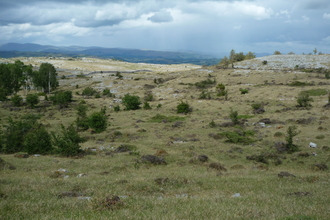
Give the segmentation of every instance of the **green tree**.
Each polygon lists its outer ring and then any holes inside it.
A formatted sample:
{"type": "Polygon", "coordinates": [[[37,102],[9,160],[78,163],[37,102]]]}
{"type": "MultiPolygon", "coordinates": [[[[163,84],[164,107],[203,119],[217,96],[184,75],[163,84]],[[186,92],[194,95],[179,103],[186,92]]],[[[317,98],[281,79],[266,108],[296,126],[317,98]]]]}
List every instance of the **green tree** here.
{"type": "Polygon", "coordinates": [[[251,59],[256,58],[256,57],[255,53],[249,51],[245,56],[245,59],[251,59]]]}
{"type": "Polygon", "coordinates": [[[287,130],[286,141],[287,141],[286,146],[289,153],[292,153],[298,151],[298,146],[294,145],[293,142],[293,137],[297,136],[299,133],[296,126],[289,126],[287,130]]]}
{"type": "Polygon", "coordinates": [[[35,71],[33,75],[34,79],[34,83],[36,87],[41,87],[45,93],[51,93],[49,92],[53,89],[55,89],[59,86],[57,78],[56,79],[57,73],[55,68],[52,64],[48,63],[42,63],[40,66],[39,71],[35,71]]]}
{"type": "Polygon", "coordinates": [[[239,124],[238,113],[237,111],[233,111],[233,110],[232,108],[229,116],[234,125],[238,125],[239,124]]]}
{"type": "Polygon", "coordinates": [[[230,63],[230,61],[227,56],[224,56],[221,60],[218,65],[226,69],[226,67],[227,69],[230,63]]]}
{"type": "Polygon", "coordinates": [[[276,51],[275,50],[274,55],[281,55],[281,52],[280,51],[276,51]]]}
{"type": "Polygon", "coordinates": [[[13,63],[7,64],[1,63],[0,66],[0,99],[5,101],[6,97],[6,96],[10,95],[19,91],[24,82],[24,77],[23,73],[24,65],[25,64],[18,60],[13,63]]]}
{"type": "Polygon", "coordinates": [[[139,96],[134,96],[129,94],[125,94],[124,98],[122,99],[122,103],[126,108],[126,110],[135,110],[140,109],[140,104],[142,104],[140,100],[139,96]]]}

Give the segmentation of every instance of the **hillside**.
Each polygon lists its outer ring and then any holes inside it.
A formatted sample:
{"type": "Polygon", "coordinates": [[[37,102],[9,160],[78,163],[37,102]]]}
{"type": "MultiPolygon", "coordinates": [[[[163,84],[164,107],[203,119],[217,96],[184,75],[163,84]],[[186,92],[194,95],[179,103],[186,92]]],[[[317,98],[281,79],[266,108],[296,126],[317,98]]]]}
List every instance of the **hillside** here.
{"type": "Polygon", "coordinates": [[[39,57],[43,56],[60,57],[66,56],[67,57],[85,57],[108,58],[137,63],[141,62],[145,63],[166,64],[175,64],[190,63],[200,65],[213,65],[219,62],[219,59],[212,56],[198,53],[189,52],[176,52],[164,51],[146,50],[136,49],[114,48],[92,47],[69,46],[69,47],[46,45],[9,43],[7,44],[0,45],[0,57],[7,58],[17,57],[21,56],[28,57],[39,57]]]}
{"type": "MultiPolygon", "coordinates": [[[[0,162],[0,218],[7,219],[164,219],[328,219],[329,214],[330,154],[329,117],[330,55],[273,55],[235,63],[233,68],[223,69],[218,66],[203,66],[186,64],[170,65],[131,63],[107,59],[83,58],[19,58],[26,64],[31,64],[36,68],[43,62],[53,63],[59,74],[59,90],[72,91],[74,101],[64,108],[43,100],[33,109],[27,106],[13,107],[10,101],[0,103],[1,125],[7,125],[9,115],[17,121],[28,113],[40,116],[38,120],[50,132],[61,133],[60,125],[68,126],[77,120],[77,106],[81,103],[86,103],[88,116],[105,107],[108,126],[105,131],[98,133],[90,129],[78,133],[88,141],[80,144],[85,154],[74,157],[65,157],[57,155],[32,155],[22,158],[16,154],[0,154],[4,162],[0,162]],[[142,103],[152,94],[152,99],[148,101],[152,109],[124,110],[123,97],[127,94],[139,96],[142,103]],[[312,99],[311,106],[299,107],[297,101],[302,94],[308,94],[312,99]],[[297,133],[291,138],[298,151],[290,152],[287,147],[288,137],[295,127],[297,133]],[[192,111],[186,114],[177,114],[177,106],[186,102],[192,111]],[[81,95],[88,86],[100,92],[100,97],[81,95]],[[227,95],[219,95],[219,84],[224,84],[227,95]],[[101,95],[104,89],[109,89],[113,97],[101,95]],[[9,170],[9,164],[17,168],[9,170]],[[235,113],[238,124],[234,124],[235,113]],[[121,111],[114,111],[118,105],[121,111]],[[311,142],[317,144],[310,147],[311,142]]],[[[0,59],[0,62],[12,62],[18,58],[0,59]]],[[[19,93],[25,98],[24,92],[19,93]]]]}

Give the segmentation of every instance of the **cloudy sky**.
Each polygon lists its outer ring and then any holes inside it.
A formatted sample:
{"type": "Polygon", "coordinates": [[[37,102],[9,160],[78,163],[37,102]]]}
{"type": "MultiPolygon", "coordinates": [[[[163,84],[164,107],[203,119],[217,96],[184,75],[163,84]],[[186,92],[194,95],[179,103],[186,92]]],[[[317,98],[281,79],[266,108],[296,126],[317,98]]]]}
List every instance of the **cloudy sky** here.
{"type": "Polygon", "coordinates": [[[250,51],[258,53],[266,52],[271,53],[277,50],[283,53],[294,52],[298,54],[312,52],[315,48],[324,53],[330,53],[330,0],[211,0],[205,1],[199,0],[45,0],[0,0],[0,44],[11,42],[22,43],[34,43],[46,45],[69,46],[71,45],[113,47],[175,51],[189,50],[217,54],[228,52],[233,48],[237,52],[246,52],[250,51]]]}

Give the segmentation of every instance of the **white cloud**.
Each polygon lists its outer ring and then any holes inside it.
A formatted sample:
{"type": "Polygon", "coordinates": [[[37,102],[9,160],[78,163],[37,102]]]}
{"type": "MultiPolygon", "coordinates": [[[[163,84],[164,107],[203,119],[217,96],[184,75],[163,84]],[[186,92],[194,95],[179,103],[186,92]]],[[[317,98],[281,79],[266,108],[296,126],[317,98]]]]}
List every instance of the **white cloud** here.
{"type": "Polygon", "coordinates": [[[233,29],[240,30],[242,26],[240,25],[236,26],[234,26],[233,29]]]}
{"type": "Polygon", "coordinates": [[[302,19],[306,22],[307,22],[311,19],[310,18],[304,15],[303,14],[302,19]]]}
{"type": "Polygon", "coordinates": [[[171,12],[170,12],[166,10],[162,10],[158,12],[153,14],[152,16],[147,19],[149,20],[156,23],[169,22],[173,21],[173,16],[172,18],[171,12]]]}
{"type": "Polygon", "coordinates": [[[330,19],[330,14],[324,13],[323,16],[324,19],[330,19]]]}

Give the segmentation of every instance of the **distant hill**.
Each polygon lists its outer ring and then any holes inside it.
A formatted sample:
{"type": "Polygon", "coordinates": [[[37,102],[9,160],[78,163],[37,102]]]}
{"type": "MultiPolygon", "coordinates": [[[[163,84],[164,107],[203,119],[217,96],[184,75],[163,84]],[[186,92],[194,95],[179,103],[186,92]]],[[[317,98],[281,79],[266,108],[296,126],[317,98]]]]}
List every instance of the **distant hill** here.
{"type": "Polygon", "coordinates": [[[47,45],[43,45],[27,43],[26,44],[10,43],[0,45],[0,57],[7,58],[22,56],[30,57],[43,56],[70,56],[77,57],[86,56],[102,58],[108,58],[122,60],[124,61],[137,63],[142,62],[147,63],[170,64],[190,63],[200,65],[213,65],[219,62],[221,60],[208,55],[207,55],[190,52],[175,52],[163,51],[147,50],[133,49],[113,48],[91,47],[84,47],[76,46],[62,47],[47,45]]]}

